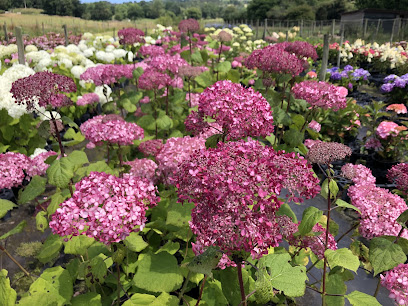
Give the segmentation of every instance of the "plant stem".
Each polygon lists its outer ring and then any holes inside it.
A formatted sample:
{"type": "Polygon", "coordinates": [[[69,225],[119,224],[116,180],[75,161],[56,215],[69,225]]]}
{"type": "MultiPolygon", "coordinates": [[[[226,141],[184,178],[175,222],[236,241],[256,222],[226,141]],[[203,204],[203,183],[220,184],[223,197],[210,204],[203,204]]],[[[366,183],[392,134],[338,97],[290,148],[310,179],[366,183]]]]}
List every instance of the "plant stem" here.
{"type": "MultiPolygon", "coordinates": [[[[326,232],[325,242],[324,247],[325,251],[326,251],[328,247],[329,233],[330,217],[331,207],[331,200],[330,185],[331,179],[332,179],[330,175],[327,176],[328,182],[328,190],[327,207],[328,205],[327,211],[326,232]]],[[[325,301],[326,293],[326,279],[327,259],[325,255],[324,258],[323,276],[322,285],[322,305],[324,306],[326,305],[325,301]]]]}
{"type": "Polygon", "coordinates": [[[241,304],[242,306],[246,306],[247,305],[246,300],[245,290],[243,282],[242,273],[242,261],[240,260],[236,260],[238,261],[235,261],[237,265],[238,277],[239,284],[240,288],[241,296],[241,304]]]}
{"type": "Polygon", "coordinates": [[[20,269],[28,276],[30,276],[30,273],[15,259],[4,247],[0,245],[0,250],[4,252],[20,269]]]}
{"type": "Polygon", "coordinates": [[[118,154],[119,162],[119,166],[121,170],[120,171],[120,177],[124,176],[123,175],[123,171],[122,170],[123,166],[123,162],[122,149],[120,145],[118,143],[118,154]]]}
{"type": "Polygon", "coordinates": [[[179,299],[179,303],[180,301],[183,297],[183,295],[186,289],[190,278],[192,273],[190,270],[187,275],[186,279],[180,292],[178,297],[179,299]]]}
{"type": "Polygon", "coordinates": [[[117,304],[120,305],[120,292],[121,288],[120,277],[120,268],[118,263],[116,264],[117,268],[117,284],[118,282],[117,291],[117,304]]]}
{"type": "Polygon", "coordinates": [[[207,275],[205,275],[204,279],[203,279],[199,294],[196,305],[194,306],[198,306],[202,297],[203,292],[205,284],[207,277],[207,275]]]}
{"type": "Polygon", "coordinates": [[[376,297],[378,294],[380,288],[381,282],[381,278],[378,278],[377,286],[375,292],[373,296],[376,297]]]}

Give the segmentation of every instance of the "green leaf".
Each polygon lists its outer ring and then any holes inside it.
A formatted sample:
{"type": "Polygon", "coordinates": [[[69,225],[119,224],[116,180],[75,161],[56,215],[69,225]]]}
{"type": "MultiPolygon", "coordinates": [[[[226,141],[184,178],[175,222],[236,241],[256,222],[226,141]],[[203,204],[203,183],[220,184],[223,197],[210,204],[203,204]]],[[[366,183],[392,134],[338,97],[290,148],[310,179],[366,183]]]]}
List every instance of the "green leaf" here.
{"type": "Polygon", "coordinates": [[[71,152],[68,156],[69,161],[74,165],[76,166],[80,166],[89,162],[88,158],[85,152],[76,150],[76,151],[71,152]]]}
{"type": "Polygon", "coordinates": [[[270,276],[265,267],[260,267],[256,272],[256,278],[255,287],[256,291],[255,293],[255,297],[257,304],[265,305],[266,304],[273,299],[275,295],[273,287],[270,281],[270,276]]]}
{"type": "Polygon", "coordinates": [[[220,142],[222,139],[223,135],[221,134],[215,134],[206,139],[205,145],[207,149],[210,148],[216,148],[219,141],[220,142]]]}
{"type": "Polygon", "coordinates": [[[163,130],[168,130],[172,128],[173,126],[173,121],[169,116],[165,115],[164,116],[160,116],[156,121],[158,129],[163,130]]]}
{"type": "Polygon", "coordinates": [[[21,221],[18,225],[8,232],[0,236],[0,240],[6,239],[8,237],[15,234],[20,233],[21,233],[27,224],[26,220],[21,221]]]}
{"type": "MultiPolygon", "coordinates": [[[[240,289],[237,276],[237,268],[233,267],[229,267],[224,270],[220,271],[215,270],[214,273],[216,279],[220,280],[222,287],[222,291],[225,297],[228,301],[230,305],[239,305],[240,301],[241,301],[239,291],[240,293],[240,289]]],[[[252,292],[255,287],[255,282],[246,269],[242,269],[242,276],[245,292],[252,292]]]]}
{"type": "Polygon", "coordinates": [[[239,83],[240,78],[240,74],[238,70],[232,69],[228,72],[227,77],[227,79],[232,81],[234,83],[239,83]]]}
{"type": "Polygon", "coordinates": [[[106,261],[102,258],[106,256],[102,256],[98,255],[90,260],[89,264],[90,268],[89,270],[92,274],[92,278],[96,281],[100,283],[104,283],[104,280],[106,275],[108,271],[108,267],[109,263],[105,262],[106,261]]]}
{"type": "Polygon", "coordinates": [[[8,211],[12,210],[14,207],[18,207],[14,203],[8,200],[0,199],[0,219],[4,217],[8,211]]]}
{"type": "Polygon", "coordinates": [[[376,298],[370,295],[357,291],[353,291],[353,292],[345,296],[349,301],[351,305],[356,306],[381,306],[381,305],[376,298]]]}
{"type": "Polygon", "coordinates": [[[171,295],[165,292],[163,292],[149,305],[152,306],[164,306],[162,305],[171,306],[177,306],[179,305],[179,301],[177,297],[173,295],[171,295]]]}
{"type": "Polygon", "coordinates": [[[355,210],[361,214],[361,212],[358,208],[353,205],[346,202],[340,199],[337,199],[335,203],[337,206],[341,207],[350,208],[354,210],[355,210]]]}
{"type": "Polygon", "coordinates": [[[231,63],[228,61],[223,61],[225,62],[221,62],[217,64],[216,64],[214,69],[215,71],[227,73],[228,72],[231,70],[231,63]]]}
{"type": "Polygon", "coordinates": [[[359,267],[360,263],[359,258],[352,253],[352,251],[346,248],[342,248],[340,249],[335,250],[327,249],[324,253],[330,266],[332,269],[336,266],[344,267],[345,268],[353,271],[356,272],[359,267]]]}
{"type": "Polygon", "coordinates": [[[204,72],[195,78],[195,81],[201,86],[205,88],[213,84],[214,83],[211,72],[210,71],[206,71],[204,72]]]}
{"type": "Polygon", "coordinates": [[[153,116],[151,115],[146,115],[144,116],[143,116],[137,120],[137,124],[141,127],[146,130],[154,131],[156,128],[155,120],[153,116]]]}
{"type": "Polygon", "coordinates": [[[148,245],[138,233],[132,232],[128,237],[126,237],[125,241],[124,241],[127,248],[128,246],[129,250],[136,252],[140,252],[148,246],[148,245]]]}
{"type": "Polygon", "coordinates": [[[143,72],[143,68],[139,67],[134,70],[133,71],[133,77],[138,78],[142,75],[144,71],[143,72]]]}
{"type": "Polygon", "coordinates": [[[136,105],[133,104],[130,99],[126,98],[125,98],[120,101],[120,105],[128,112],[131,113],[135,112],[137,108],[136,105]]]}
{"type": "Polygon", "coordinates": [[[168,211],[166,223],[168,225],[176,226],[178,228],[184,227],[188,227],[188,223],[191,219],[191,212],[194,207],[194,203],[186,203],[182,204],[178,203],[174,200],[170,205],[168,209],[168,211]]]}
{"type": "Polygon", "coordinates": [[[69,128],[65,133],[64,135],[64,139],[72,139],[72,141],[64,143],[67,144],[65,145],[72,146],[78,144],[85,140],[85,138],[80,131],[76,132],[75,131],[73,128],[69,128]]]}
{"type": "Polygon", "coordinates": [[[19,305],[25,305],[29,306],[38,305],[65,305],[69,303],[73,294],[73,282],[68,271],[59,266],[52,268],[46,269],[41,275],[30,287],[28,295],[20,300],[19,305]]]}
{"type": "Polygon", "coordinates": [[[16,301],[17,295],[16,291],[10,286],[10,279],[6,276],[8,275],[8,271],[3,269],[1,270],[0,271],[0,297],[2,297],[0,302],[1,306],[14,306],[16,301]]]}
{"type": "Polygon", "coordinates": [[[47,211],[48,215],[50,215],[54,214],[57,209],[62,202],[69,197],[70,197],[70,193],[67,189],[61,192],[57,192],[51,196],[51,202],[49,206],[47,207],[47,211]]]}
{"type": "Polygon", "coordinates": [[[305,235],[311,232],[313,228],[320,219],[323,214],[323,212],[316,208],[311,206],[312,207],[309,207],[303,212],[302,219],[301,223],[300,223],[298,228],[300,235],[304,236],[305,235]]]}
{"type": "Polygon", "coordinates": [[[62,240],[60,236],[51,234],[51,235],[47,237],[46,241],[45,241],[39,254],[37,255],[37,259],[44,264],[50,261],[59,255],[59,253],[62,247],[62,240]]]}
{"type": "Polygon", "coordinates": [[[61,188],[67,187],[74,175],[74,165],[68,157],[62,157],[62,158],[53,162],[48,168],[46,172],[47,174],[49,183],[58,187],[61,188]]]}
{"type": "Polygon", "coordinates": [[[200,52],[198,51],[197,51],[193,53],[191,57],[191,58],[194,62],[201,63],[203,62],[203,60],[200,52]]]}
{"type": "Polygon", "coordinates": [[[87,292],[89,293],[82,294],[72,298],[71,303],[72,306],[100,306],[102,305],[101,296],[100,294],[93,292],[87,292]]]}
{"type": "Polygon", "coordinates": [[[62,116],[62,118],[61,118],[63,123],[66,124],[67,124],[71,127],[73,127],[77,129],[79,129],[78,125],[70,118],[66,116],[62,116]]]}
{"type": "Polygon", "coordinates": [[[396,220],[399,224],[405,228],[408,228],[407,226],[408,218],[408,209],[404,211],[396,220]]]}
{"type": "Polygon", "coordinates": [[[134,306],[151,305],[151,303],[157,298],[153,295],[145,294],[138,293],[136,293],[132,295],[131,298],[124,303],[123,306],[134,306]]]}
{"type": "Polygon", "coordinates": [[[291,218],[293,223],[298,223],[297,217],[296,216],[292,209],[290,208],[289,204],[285,203],[283,203],[280,207],[276,214],[278,216],[286,215],[287,216],[291,218]]]}
{"type": "MultiPolygon", "coordinates": [[[[327,275],[327,281],[326,283],[327,293],[332,294],[345,294],[347,290],[347,286],[346,286],[342,277],[340,274],[331,274],[327,275]]],[[[344,297],[342,296],[326,296],[326,305],[324,306],[344,306],[344,297]]]]}
{"type": "Polygon", "coordinates": [[[321,195],[326,199],[328,198],[329,190],[330,188],[330,195],[331,199],[335,199],[339,190],[338,186],[335,180],[330,180],[330,186],[327,179],[326,178],[322,185],[321,190],[321,195]]]}
{"type": "Polygon", "coordinates": [[[47,214],[46,212],[42,211],[41,211],[37,213],[36,218],[36,226],[39,231],[44,232],[47,227],[48,229],[48,219],[46,218],[47,214]]]}
{"type": "Polygon", "coordinates": [[[380,237],[374,237],[370,242],[369,259],[374,269],[374,276],[384,271],[390,270],[396,266],[401,263],[405,263],[407,258],[401,247],[399,245],[380,237]]]}
{"type": "Polygon", "coordinates": [[[222,289],[221,282],[215,279],[206,282],[204,288],[202,299],[202,301],[206,304],[204,305],[213,306],[224,305],[228,305],[228,301],[223,293],[222,289]]]}
{"type": "Polygon", "coordinates": [[[175,257],[166,252],[161,252],[157,254],[145,254],[139,262],[138,269],[133,279],[134,285],[142,289],[153,292],[171,292],[177,289],[182,285],[183,277],[175,257]]]}
{"type": "Polygon", "coordinates": [[[223,254],[220,250],[213,246],[209,246],[202,254],[195,256],[191,262],[187,264],[187,267],[191,272],[205,274],[211,276],[212,276],[212,270],[216,268],[223,254]]]}
{"type": "Polygon", "coordinates": [[[291,147],[296,147],[303,143],[304,137],[304,133],[302,133],[298,130],[294,128],[290,128],[289,130],[284,132],[283,138],[286,144],[287,144],[291,147]]]}
{"type": "Polygon", "coordinates": [[[88,248],[95,242],[94,238],[83,235],[78,235],[80,236],[75,236],[66,242],[64,242],[64,253],[68,254],[79,255],[85,255],[88,248]]]}
{"type": "Polygon", "coordinates": [[[276,106],[272,108],[273,119],[275,124],[282,124],[286,126],[289,126],[292,122],[292,121],[289,115],[279,106],[276,106]]]}
{"type": "Polygon", "coordinates": [[[180,244],[181,243],[177,242],[168,241],[165,245],[158,250],[155,254],[165,251],[172,255],[174,255],[180,248],[180,244]]]}
{"type": "Polygon", "coordinates": [[[33,200],[45,192],[46,179],[45,178],[38,176],[34,176],[30,182],[24,189],[19,191],[18,203],[20,204],[24,204],[28,202],[33,200]]]}
{"type": "Polygon", "coordinates": [[[304,125],[305,124],[305,120],[304,115],[296,114],[291,116],[292,121],[294,124],[298,129],[298,130],[302,130],[301,129],[304,125]]]}
{"type": "Polygon", "coordinates": [[[306,287],[305,281],[307,280],[306,267],[300,266],[292,267],[289,263],[291,260],[291,256],[287,253],[283,253],[281,254],[272,254],[262,257],[259,262],[259,267],[267,267],[269,271],[271,284],[276,289],[284,292],[284,294],[292,297],[296,297],[301,296],[304,294],[306,287]]]}

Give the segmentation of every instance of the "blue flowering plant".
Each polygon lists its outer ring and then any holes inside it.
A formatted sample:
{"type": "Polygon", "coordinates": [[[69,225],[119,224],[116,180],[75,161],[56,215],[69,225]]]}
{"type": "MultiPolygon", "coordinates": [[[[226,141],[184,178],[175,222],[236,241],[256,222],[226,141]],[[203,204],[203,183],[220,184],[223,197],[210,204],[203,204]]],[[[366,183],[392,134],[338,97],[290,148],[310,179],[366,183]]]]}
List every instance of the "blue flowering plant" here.
{"type": "Polygon", "coordinates": [[[390,97],[391,101],[391,102],[395,102],[402,103],[402,101],[406,101],[408,97],[408,73],[401,76],[400,76],[393,74],[389,75],[383,79],[383,84],[381,87],[381,92],[382,92],[390,97]]]}
{"type": "Polygon", "coordinates": [[[370,73],[366,70],[362,68],[355,68],[350,65],[346,65],[343,69],[336,67],[331,68],[326,70],[329,76],[329,81],[334,82],[332,83],[338,84],[347,88],[351,91],[359,86],[357,85],[367,84],[370,73]]]}

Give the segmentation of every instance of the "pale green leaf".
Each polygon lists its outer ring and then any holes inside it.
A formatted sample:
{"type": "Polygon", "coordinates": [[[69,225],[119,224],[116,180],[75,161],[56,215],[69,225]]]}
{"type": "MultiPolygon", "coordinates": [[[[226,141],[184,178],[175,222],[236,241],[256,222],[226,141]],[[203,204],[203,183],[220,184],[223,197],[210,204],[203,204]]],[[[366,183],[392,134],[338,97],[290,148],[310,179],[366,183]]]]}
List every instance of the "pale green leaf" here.
{"type": "Polygon", "coordinates": [[[337,266],[339,266],[353,271],[356,272],[359,267],[360,263],[359,258],[352,253],[352,251],[346,248],[343,248],[335,250],[327,249],[324,253],[330,266],[332,269],[337,266]]]}
{"type": "Polygon", "coordinates": [[[2,199],[0,199],[0,219],[4,217],[8,211],[12,210],[14,207],[18,207],[14,203],[8,200],[2,199]]]}
{"type": "Polygon", "coordinates": [[[349,301],[351,305],[356,306],[381,306],[381,305],[376,298],[371,295],[366,294],[358,291],[353,291],[353,292],[345,296],[349,301]]]}

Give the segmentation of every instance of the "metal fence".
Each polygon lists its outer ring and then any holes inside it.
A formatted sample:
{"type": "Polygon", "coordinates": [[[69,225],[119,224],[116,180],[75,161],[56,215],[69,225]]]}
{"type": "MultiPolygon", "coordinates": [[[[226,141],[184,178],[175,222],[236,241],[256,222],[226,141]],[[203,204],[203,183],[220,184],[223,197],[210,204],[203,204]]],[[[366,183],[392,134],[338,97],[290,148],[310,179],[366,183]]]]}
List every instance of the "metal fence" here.
{"type": "Polygon", "coordinates": [[[406,40],[408,37],[408,19],[403,19],[399,18],[393,19],[370,19],[366,18],[357,20],[318,20],[314,21],[306,20],[276,20],[272,19],[256,20],[227,20],[225,26],[232,27],[242,24],[246,24],[254,30],[254,39],[263,38],[264,40],[266,36],[272,36],[273,32],[280,33],[278,32],[286,33],[292,31],[294,27],[298,27],[297,36],[304,38],[320,38],[325,34],[330,34],[333,40],[338,41],[343,34],[344,40],[353,40],[360,38],[370,42],[392,42],[406,40]]]}

